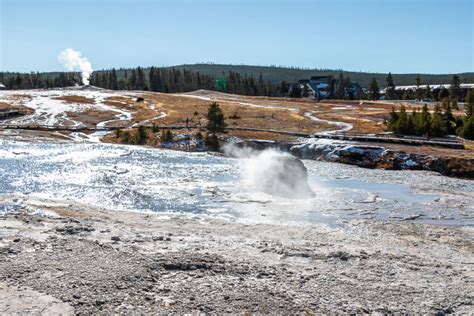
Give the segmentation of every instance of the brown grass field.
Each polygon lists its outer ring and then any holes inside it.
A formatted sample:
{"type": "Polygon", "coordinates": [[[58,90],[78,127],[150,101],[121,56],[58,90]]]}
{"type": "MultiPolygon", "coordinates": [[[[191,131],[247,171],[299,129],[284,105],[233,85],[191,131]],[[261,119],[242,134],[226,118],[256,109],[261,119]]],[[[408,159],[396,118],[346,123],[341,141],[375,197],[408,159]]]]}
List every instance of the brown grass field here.
{"type": "MultiPolygon", "coordinates": [[[[306,133],[313,133],[334,130],[342,128],[329,122],[344,122],[352,125],[351,132],[378,133],[386,131],[386,121],[392,108],[398,108],[400,104],[387,101],[366,101],[324,100],[320,102],[309,99],[300,99],[242,96],[202,90],[189,93],[173,94],[146,92],[130,94],[117,92],[116,96],[106,97],[104,104],[132,112],[132,120],[120,120],[109,122],[107,126],[118,126],[126,128],[134,124],[185,127],[187,119],[189,128],[177,132],[196,134],[199,130],[205,132],[208,105],[212,102],[217,102],[223,110],[229,130],[226,135],[248,139],[279,140],[283,141],[294,140],[299,137],[267,131],[236,130],[232,128],[251,128],[265,130],[306,133]],[[308,116],[313,116],[321,121],[311,120],[308,116]],[[144,101],[138,102],[136,97],[142,97],[144,101]]],[[[466,142],[466,150],[456,150],[443,148],[425,147],[391,144],[382,144],[388,148],[413,152],[461,157],[474,156],[474,142],[466,142]]],[[[88,109],[79,113],[71,112],[66,113],[71,119],[81,122],[91,127],[100,122],[114,120],[119,112],[94,109],[88,109]]],[[[54,98],[66,102],[95,105],[95,99],[75,95],[54,98]]],[[[12,103],[0,102],[0,108],[17,107],[24,101],[32,97],[27,94],[13,95],[12,103]]],[[[421,110],[422,104],[405,103],[408,113],[415,109],[421,110]]],[[[463,111],[453,111],[453,115],[463,115],[463,111]]],[[[157,141],[152,138],[149,145],[155,145],[157,141]]],[[[104,140],[114,142],[113,137],[108,137],[104,140]]]]}

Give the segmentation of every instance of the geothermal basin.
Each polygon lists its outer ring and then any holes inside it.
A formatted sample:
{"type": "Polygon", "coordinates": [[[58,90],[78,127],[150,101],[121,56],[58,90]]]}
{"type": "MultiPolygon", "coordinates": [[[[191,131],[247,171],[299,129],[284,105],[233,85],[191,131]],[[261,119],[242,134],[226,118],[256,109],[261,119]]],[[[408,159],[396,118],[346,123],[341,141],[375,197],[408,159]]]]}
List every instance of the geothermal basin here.
{"type": "MultiPolygon", "coordinates": [[[[302,225],[315,223],[339,226],[352,219],[372,219],[386,221],[411,221],[447,225],[474,226],[474,188],[469,180],[453,179],[422,171],[417,172],[373,170],[332,163],[303,160],[308,172],[308,185],[314,194],[306,198],[274,195],[260,190],[252,173],[261,168],[266,160],[253,157],[247,158],[233,158],[207,153],[193,153],[118,145],[75,143],[36,143],[1,141],[0,146],[0,214],[19,207],[35,208],[39,212],[47,203],[85,204],[112,210],[129,210],[145,212],[177,212],[193,216],[209,216],[247,223],[262,223],[302,225]]],[[[265,172],[257,177],[266,177],[265,172]]]]}

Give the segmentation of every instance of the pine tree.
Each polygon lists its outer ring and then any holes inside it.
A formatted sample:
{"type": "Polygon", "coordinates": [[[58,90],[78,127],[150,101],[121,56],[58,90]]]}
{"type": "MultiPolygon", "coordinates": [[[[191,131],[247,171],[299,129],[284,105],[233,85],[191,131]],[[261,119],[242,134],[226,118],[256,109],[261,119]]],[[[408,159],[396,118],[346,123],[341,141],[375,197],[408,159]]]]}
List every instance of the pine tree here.
{"type": "Polygon", "coordinates": [[[118,85],[117,74],[115,68],[113,68],[111,73],[110,80],[110,88],[113,90],[118,90],[118,85]]]}
{"type": "Polygon", "coordinates": [[[441,101],[450,96],[450,95],[449,91],[445,88],[443,87],[439,93],[438,96],[439,100],[441,101]]]}
{"type": "Polygon", "coordinates": [[[332,76],[329,76],[327,92],[327,98],[330,99],[334,98],[334,94],[336,82],[336,78],[335,80],[332,76]]]}
{"type": "Polygon", "coordinates": [[[416,91],[416,97],[417,99],[421,99],[421,91],[420,87],[422,83],[422,81],[420,76],[419,73],[415,79],[416,85],[417,86],[416,91]]]}
{"type": "Polygon", "coordinates": [[[440,105],[436,105],[435,108],[431,121],[431,129],[429,134],[431,134],[428,136],[437,137],[441,137],[445,135],[446,133],[445,126],[446,126],[444,121],[443,116],[441,113],[440,105]]]}
{"type": "Polygon", "coordinates": [[[431,89],[430,85],[428,84],[426,89],[425,92],[425,99],[430,99],[432,98],[431,89]]]}
{"type": "Polygon", "coordinates": [[[470,89],[467,94],[465,100],[465,104],[464,106],[467,119],[468,119],[473,116],[474,116],[474,90],[472,90],[470,89]]]}
{"type": "Polygon", "coordinates": [[[419,88],[421,85],[422,81],[420,76],[419,73],[415,79],[415,82],[418,89],[419,89],[419,88]]]}
{"type": "Polygon", "coordinates": [[[137,88],[137,73],[135,69],[132,69],[130,78],[129,79],[128,86],[128,90],[136,90],[137,88]]]}
{"type": "Polygon", "coordinates": [[[160,74],[154,67],[151,67],[149,71],[149,77],[150,89],[151,91],[160,92],[162,91],[162,86],[160,74]]]}
{"type": "Polygon", "coordinates": [[[337,85],[336,98],[339,99],[343,99],[345,95],[345,85],[344,78],[342,73],[341,72],[337,81],[337,85]]]}
{"type": "Polygon", "coordinates": [[[142,68],[140,67],[138,67],[136,72],[137,78],[136,86],[135,87],[136,90],[142,90],[140,91],[147,90],[147,89],[145,81],[145,76],[142,68]]]}
{"type": "Polygon", "coordinates": [[[444,113],[444,119],[445,127],[444,129],[448,135],[451,135],[455,133],[455,126],[454,128],[455,119],[452,113],[450,104],[448,102],[446,109],[444,113]]]}
{"type": "Polygon", "coordinates": [[[378,83],[375,77],[370,81],[369,86],[369,96],[370,100],[378,100],[379,98],[379,88],[378,83]]]}
{"type": "Polygon", "coordinates": [[[145,144],[146,141],[148,137],[147,132],[145,126],[142,125],[138,127],[137,134],[137,143],[140,144],[145,144]]]}
{"type": "Polygon", "coordinates": [[[459,75],[455,74],[457,75],[453,75],[451,83],[451,96],[454,98],[460,98],[460,88],[461,80],[459,76],[459,75]]]}
{"type": "Polygon", "coordinates": [[[393,79],[391,72],[390,71],[386,79],[386,95],[385,93],[386,99],[391,100],[395,99],[395,87],[393,79]]]}
{"type": "Polygon", "coordinates": [[[207,127],[208,133],[206,139],[206,144],[211,147],[217,150],[219,146],[217,135],[217,133],[221,133],[225,131],[226,125],[224,115],[218,103],[214,102],[209,105],[208,111],[208,122],[207,127]]]}
{"type": "Polygon", "coordinates": [[[419,131],[421,136],[427,136],[429,133],[431,129],[431,115],[429,112],[428,107],[425,103],[424,105],[420,116],[420,122],[419,131]]]}
{"type": "Polygon", "coordinates": [[[216,102],[212,102],[214,103],[211,103],[208,109],[208,116],[207,114],[208,121],[207,128],[208,132],[214,135],[218,133],[221,133],[225,131],[226,124],[225,121],[224,115],[218,103],[216,102]]]}

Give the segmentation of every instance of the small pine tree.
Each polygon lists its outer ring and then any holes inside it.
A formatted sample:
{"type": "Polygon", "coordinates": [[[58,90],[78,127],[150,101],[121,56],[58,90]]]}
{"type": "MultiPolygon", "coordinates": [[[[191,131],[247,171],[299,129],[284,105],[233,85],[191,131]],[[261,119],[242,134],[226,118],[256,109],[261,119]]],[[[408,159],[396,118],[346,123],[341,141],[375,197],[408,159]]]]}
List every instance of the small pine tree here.
{"type": "Polygon", "coordinates": [[[451,103],[451,108],[455,110],[459,110],[458,102],[457,99],[453,99],[451,103]]]}
{"type": "Polygon", "coordinates": [[[136,142],[139,144],[145,144],[148,137],[146,129],[146,127],[142,125],[138,127],[136,138],[136,142]]]}
{"type": "Polygon", "coordinates": [[[455,128],[454,123],[455,125],[455,119],[453,115],[451,109],[451,107],[448,102],[448,104],[447,107],[444,113],[444,116],[445,130],[448,135],[451,135],[455,133],[455,128]]]}
{"type": "Polygon", "coordinates": [[[390,71],[386,79],[386,99],[391,100],[395,99],[396,97],[395,85],[393,79],[391,72],[390,71]]]}
{"type": "Polygon", "coordinates": [[[211,103],[208,109],[208,121],[207,128],[208,132],[214,135],[218,133],[222,133],[225,131],[226,125],[224,115],[218,103],[214,102],[212,103],[211,103]]]}
{"type": "Polygon", "coordinates": [[[128,144],[131,143],[132,139],[131,135],[129,131],[124,131],[120,134],[122,134],[122,143],[128,144]]]}
{"type": "Polygon", "coordinates": [[[379,98],[379,88],[378,83],[375,77],[370,81],[369,86],[369,96],[370,100],[378,100],[379,98]]]}
{"type": "Polygon", "coordinates": [[[428,136],[437,137],[441,137],[445,135],[446,133],[445,127],[446,125],[444,121],[443,116],[441,113],[440,105],[436,105],[435,108],[431,121],[431,128],[430,135],[428,136]]]}
{"type": "Polygon", "coordinates": [[[458,131],[459,131],[458,135],[462,137],[467,139],[474,140],[474,116],[470,116],[464,123],[462,127],[460,127],[458,131]]]}
{"type": "Polygon", "coordinates": [[[287,81],[282,81],[280,84],[280,90],[279,88],[280,92],[279,90],[281,96],[286,96],[288,92],[288,86],[286,82],[287,81]]]}
{"type": "Polygon", "coordinates": [[[421,136],[427,136],[429,133],[431,129],[431,114],[429,113],[428,106],[425,104],[422,109],[422,111],[420,117],[420,121],[419,132],[421,136]]]}
{"type": "Polygon", "coordinates": [[[474,90],[472,90],[470,89],[467,94],[465,100],[465,106],[464,104],[466,116],[468,119],[474,115],[474,90]]]}

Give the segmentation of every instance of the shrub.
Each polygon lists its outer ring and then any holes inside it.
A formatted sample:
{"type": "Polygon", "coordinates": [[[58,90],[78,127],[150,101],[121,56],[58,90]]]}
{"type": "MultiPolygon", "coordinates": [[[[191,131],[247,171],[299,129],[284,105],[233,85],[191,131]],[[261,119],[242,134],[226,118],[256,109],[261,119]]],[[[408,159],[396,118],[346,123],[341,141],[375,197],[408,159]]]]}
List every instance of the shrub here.
{"type": "Polygon", "coordinates": [[[122,143],[129,144],[131,141],[131,135],[129,131],[122,131],[122,143]]]}
{"type": "Polygon", "coordinates": [[[161,138],[160,139],[161,143],[171,142],[173,139],[173,135],[171,131],[169,130],[163,130],[161,134],[161,138]]]}
{"type": "Polygon", "coordinates": [[[148,137],[146,129],[146,127],[142,125],[140,127],[139,125],[136,135],[136,143],[140,144],[144,144],[146,141],[148,137]]]}
{"type": "Polygon", "coordinates": [[[458,135],[462,137],[467,139],[474,140],[474,116],[469,117],[471,118],[466,119],[466,120],[463,125],[463,126],[458,129],[458,135]]]}

